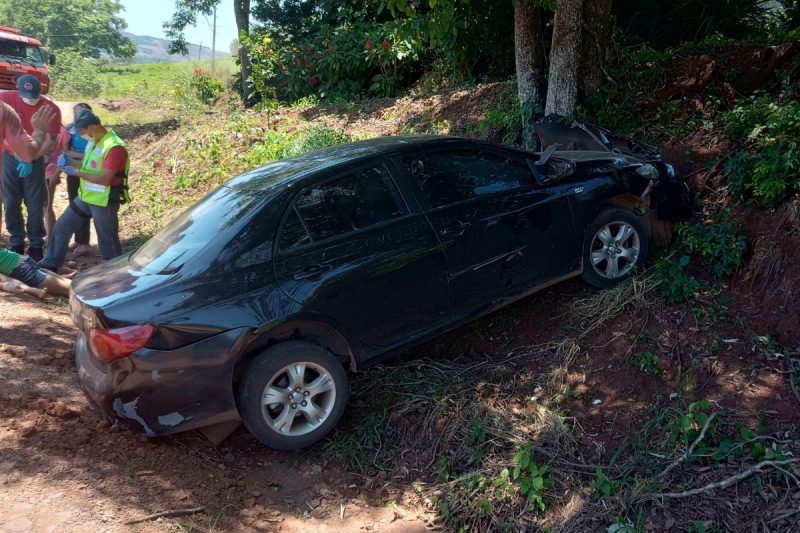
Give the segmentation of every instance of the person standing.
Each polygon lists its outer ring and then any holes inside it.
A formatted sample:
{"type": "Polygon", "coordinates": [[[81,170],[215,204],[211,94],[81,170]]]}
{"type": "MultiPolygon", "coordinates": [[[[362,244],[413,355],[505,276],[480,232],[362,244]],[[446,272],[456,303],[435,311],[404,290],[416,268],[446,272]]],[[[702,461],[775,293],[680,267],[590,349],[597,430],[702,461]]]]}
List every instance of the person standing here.
{"type": "MultiPolygon", "coordinates": [[[[31,121],[33,133],[29,135],[24,129],[19,116],[8,104],[0,101],[0,147],[6,145],[10,147],[21,161],[30,162],[45,141],[46,133],[56,116],[50,108],[42,108],[32,116],[31,121]]],[[[0,223],[2,218],[2,208],[3,196],[2,182],[0,178],[0,223]]],[[[2,159],[0,159],[0,174],[2,171],[2,159]]]]}
{"type": "Polygon", "coordinates": [[[60,109],[51,101],[40,96],[41,86],[39,80],[31,75],[23,75],[17,81],[17,92],[11,91],[0,93],[0,101],[9,105],[18,115],[25,131],[29,134],[34,131],[32,118],[37,111],[46,107],[51,109],[55,118],[49,126],[46,138],[34,153],[31,161],[27,161],[15,154],[7,141],[4,147],[2,175],[3,200],[7,229],[10,234],[11,250],[19,254],[25,254],[26,229],[29,242],[28,255],[35,260],[40,260],[43,255],[45,233],[44,218],[44,209],[47,202],[47,187],[45,179],[45,167],[43,157],[53,146],[60,129],[61,119],[60,109]],[[22,213],[23,201],[27,210],[27,229],[22,213]]]}
{"type": "Polygon", "coordinates": [[[81,111],[75,119],[73,125],[88,142],[80,170],[67,165],[58,168],[65,174],[80,177],[78,195],[56,222],[52,239],[40,267],[56,272],[63,265],[71,237],[87,219],[93,219],[102,258],[108,260],[121,255],[121,245],[119,237],[118,214],[120,205],[129,201],[127,180],[129,169],[129,157],[125,144],[114,131],[104,127],[99,118],[90,110],[86,109],[81,111]]]}
{"type": "MultiPolygon", "coordinates": [[[[70,166],[80,170],[88,141],[81,137],[80,133],[73,123],[62,128],[57,141],[57,146],[49,158],[46,171],[49,193],[49,202],[45,214],[45,224],[47,232],[51,239],[56,218],[53,206],[56,188],[60,181],[61,172],[58,167],[70,166]]],[[[69,248],[73,250],[72,257],[86,256],[90,251],[90,231],[89,220],[86,220],[82,226],[75,233],[75,239],[69,248]]],[[[70,175],[66,177],[68,198],[71,203],[78,194],[80,178],[70,175]]],[[[73,108],[73,118],[77,116],[84,109],[93,110],[88,103],[78,103],[73,108]]]]}

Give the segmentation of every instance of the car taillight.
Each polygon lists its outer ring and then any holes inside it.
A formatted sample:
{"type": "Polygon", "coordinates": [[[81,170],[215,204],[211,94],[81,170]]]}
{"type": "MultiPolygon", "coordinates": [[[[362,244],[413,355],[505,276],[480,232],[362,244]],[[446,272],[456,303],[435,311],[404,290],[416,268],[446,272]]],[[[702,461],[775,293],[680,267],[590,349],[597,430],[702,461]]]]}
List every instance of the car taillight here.
{"type": "Polygon", "coordinates": [[[106,330],[95,328],[90,329],[89,334],[90,341],[98,358],[104,362],[109,363],[117,359],[126,357],[145,346],[149,340],[155,328],[148,324],[106,330]]]}

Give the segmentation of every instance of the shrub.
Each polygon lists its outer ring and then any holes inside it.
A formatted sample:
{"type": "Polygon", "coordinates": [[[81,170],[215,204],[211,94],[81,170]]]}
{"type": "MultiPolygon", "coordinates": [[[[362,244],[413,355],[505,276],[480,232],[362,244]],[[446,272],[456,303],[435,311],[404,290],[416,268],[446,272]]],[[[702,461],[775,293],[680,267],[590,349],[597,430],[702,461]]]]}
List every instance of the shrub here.
{"type": "Polygon", "coordinates": [[[747,242],[742,227],[731,223],[719,223],[702,226],[698,225],[677,224],[675,228],[676,233],[680,241],[680,246],[685,252],[698,255],[708,264],[716,277],[731,277],[742,264],[744,251],[746,250],[747,242]]]}
{"type": "Polygon", "coordinates": [[[690,257],[685,255],[676,260],[671,257],[660,258],[654,265],[655,276],[661,291],[669,302],[674,302],[687,301],[694,298],[694,294],[700,287],[699,282],[692,276],[688,275],[685,271],[690,262],[690,257]]]}
{"type": "Polygon", "coordinates": [[[329,100],[352,99],[368,93],[379,96],[393,96],[408,79],[421,49],[421,42],[409,37],[402,20],[382,23],[344,22],[335,27],[324,28],[318,36],[283,46],[276,44],[269,35],[252,35],[243,39],[242,44],[249,52],[253,67],[251,78],[254,89],[262,98],[278,98],[292,100],[313,94],[329,100]]]}
{"type": "Polygon", "coordinates": [[[52,67],[51,72],[53,84],[52,92],[60,99],[91,99],[100,96],[102,85],[96,71],[92,64],[86,61],[78,51],[71,49],[64,49],[59,51],[58,60],[52,67]]]}
{"type": "Polygon", "coordinates": [[[734,200],[741,203],[751,202],[774,203],[789,199],[800,191],[800,149],[797,144],[800,137],[800,102],[776,103],[768,94],[760,93],[742,101],[732,110],[721,117],[731,138],[743,142],[744,148],[732,156],[724,165],[728,175],[729,191],[734,200]]]}
{"type": "Polygon", "coordinates": [[[208,71],[199,68],[195,68],[189,84],[193,90],[196,97],[201,101],[207,104],[211,104],[224,93],[224,86],[222,81],[212,77],[208,71]]]}

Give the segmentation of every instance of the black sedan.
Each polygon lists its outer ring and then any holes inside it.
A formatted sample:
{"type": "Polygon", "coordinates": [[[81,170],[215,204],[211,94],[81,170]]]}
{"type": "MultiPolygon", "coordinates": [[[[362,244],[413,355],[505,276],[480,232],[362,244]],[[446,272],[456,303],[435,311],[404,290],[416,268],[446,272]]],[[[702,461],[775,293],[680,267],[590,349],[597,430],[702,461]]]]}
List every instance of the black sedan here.
{"type": "Polygon", "coordinates": [[[91,269],[74,282],[70,312],[79,329],[76,356],[80,380],[89,397],[120,424],[152,436],[198,428],[218,437],[242,422],[257,439],[277,449],[299,449],[320,440],[336,426],[349,397],[346,369],[355,370],[470,321],[561,280],[580,276],[596,287],[608,287],[622,280],[645,261],[652,229],[681,210],[685,188],[664,161],[604,151],[522,152],[461,138],[424,136],[383,138],[343,145],[280,161],[235,177],[189,209],[136,251],[91,269]]]}

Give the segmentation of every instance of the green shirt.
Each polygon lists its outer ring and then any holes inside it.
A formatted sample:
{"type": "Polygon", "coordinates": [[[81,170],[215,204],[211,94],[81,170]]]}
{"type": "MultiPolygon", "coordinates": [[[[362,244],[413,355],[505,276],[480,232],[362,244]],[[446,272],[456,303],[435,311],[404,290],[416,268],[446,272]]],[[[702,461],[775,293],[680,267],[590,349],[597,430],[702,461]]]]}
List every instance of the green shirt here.
{"type": "Polygon", "coordinates": [[[10,275],[12,271],[16,268],[19,263],[20,259],[20,255],[12,251],[0,247],[0,274],[10,275]]]}

